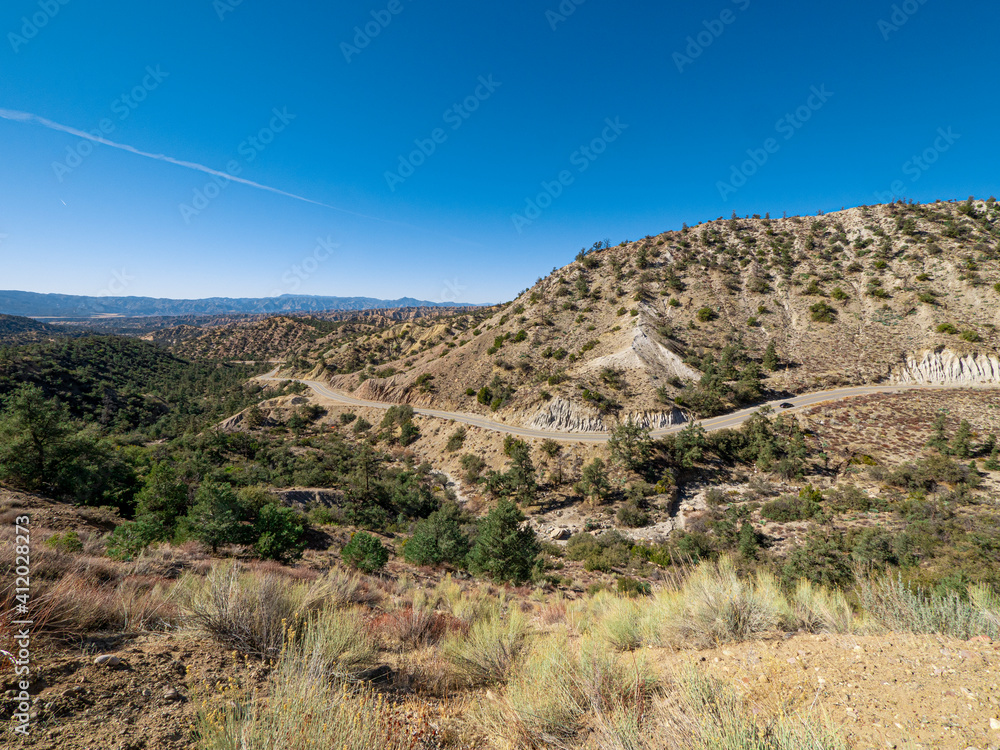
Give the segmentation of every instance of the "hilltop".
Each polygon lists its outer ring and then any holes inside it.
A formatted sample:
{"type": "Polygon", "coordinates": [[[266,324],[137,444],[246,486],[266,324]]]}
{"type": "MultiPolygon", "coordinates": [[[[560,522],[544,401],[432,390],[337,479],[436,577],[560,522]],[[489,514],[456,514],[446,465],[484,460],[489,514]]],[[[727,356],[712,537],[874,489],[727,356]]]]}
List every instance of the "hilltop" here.
{"type": "Polygon", "coordinates": [[[52,339],[52,338],[66,335],[66,332],[58,327],[36,321],[30,318],[6,315],[0,315],[0,345],[18,345],[52,339]]]}
{"type": "Polygon", "coordinates": [[[601,429],[629,416],[652,428],[678,422],[686,414],[706,417],[774,397],[842,385],[934,381],[960,385],[1000,380],[997,346],[1000,207],[993,199],[961,203],[895,204],[856,208],[816,217],[722,219],[610,247],[600,242],[481,321],[465,316],[440,321],[432,334],[405,325],[358,341],[312,350],[311,364],[320,365],[333,386],[363,398],[424,405],[483,414],[534,426],[576,430],[601,429]]]}

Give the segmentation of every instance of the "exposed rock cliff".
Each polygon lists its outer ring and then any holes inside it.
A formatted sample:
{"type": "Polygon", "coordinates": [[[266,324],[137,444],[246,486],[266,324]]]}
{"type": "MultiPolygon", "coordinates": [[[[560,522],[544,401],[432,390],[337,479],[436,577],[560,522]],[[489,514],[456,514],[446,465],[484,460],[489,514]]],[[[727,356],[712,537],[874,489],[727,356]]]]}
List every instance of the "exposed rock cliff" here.
{"type": "Polygon", "coordinates": [[[935,349],[908,356],[905,364],[893,373],[893,382],[902,383],[917,383],[959,385],[992,384],[1000,383],[1000,357],[995,353],[976,352],[960,353],[947,349],[935,349]]]}
{"type": "MultiPolygon", "coordinates": [[[[556,430],[570,432],[605,432],[615,425],[613,421],[603,416],[596,410],[573,403],[564,399],[555,398],[532,417],[528,424],[530,428],[556,430]]],[[[681,410],[675,409],[668,412],[639,412],[620,415],[622,422],[630,419],[642,426],[652,430],[684,423],[686,419],[681,410]]]]}

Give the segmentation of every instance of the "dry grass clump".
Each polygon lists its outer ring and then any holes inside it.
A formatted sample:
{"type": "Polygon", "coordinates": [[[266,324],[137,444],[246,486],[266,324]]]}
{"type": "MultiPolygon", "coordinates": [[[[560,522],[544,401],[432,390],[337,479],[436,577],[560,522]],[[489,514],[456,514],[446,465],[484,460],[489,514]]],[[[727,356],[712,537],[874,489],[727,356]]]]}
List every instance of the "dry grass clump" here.
{"type": "Polygon", "coordinates": [[[525,661],[514,671],[506,687],[499,696],[489,695],[488,701],[480,706],[476,716],[477,723],[482,726],[506,748],[575,748],[577,736],[595,715],[623,713],[640,715],[645,711],[656,684],[641,658],[623,656],[608,650],[602,639],[591,638],[578,647],[573,647],[565,635],[554,635],[535,640],[525,661]]]}
{"type": "Polygon", "coordinates": [[[864,575],[858,579],[857,592],[862,606],[872,621],[891,632],[906,632],[918,634],[939,634],[964,639],[982,635],[1000,638],[1000,601],[994,592],[984,586],[970,587],[968,600],[956,593],[933,595],[909,587],[899,576],[879,578],[864,575]]]}
{"type": "Polygon", "coordinates": [[[580,687],[579,662],[573,655],[568,642],[564,637],[552,636],[536,641],[523,665],[512,677],[507,687],[499,697],[490,695],[489,701],[480,707],[476,718],[490,736],[499,738],[507,747],[538,749],[567,747],[578,731],[588,706],[580,687]]]}
{"type": "Polygon", "coordinates": [[[377,645],[365,624],[362,612],[356,609],[345,609],[328,606],[304,623],[300,642],[295,642],[300,634],[293,631],[289,632],[286,650],[313,679],[320,682],[352,680],[375,663],[378,654],[377,645]]]}
{"type": "Polygon", "coordinates": [[[174,599],[173,585],[171,581],[157,577],[130,576],[124,579],[115,590],[114,599],[121,615],[122,629],[131,632],[139,632],[161,630],[179,625],[182,614],[174,599]]]}
{"type": "MultiPolygon", "coordinates": [[[[28,611],[22,619],[33,621],[33,632],[58,641],[76,640],[96,631],[112,631],[133,632],[160,630],[179,624],[180,614],[172,598],[170,582],[156,577],[125,576],[121,580],[95,583],[86,565],[78,569],[69,569],[55,581],[33,581],[33,589],[28,611]]],[[[16,604],[13,576],[10,584],[0,591],[0,608],[6,612],[13,611],[16,604]]]]}
{"type": "Polygon", "coordinates": [[[191,623],[222,643],[243,653],[264,658],[275,658],[281,653],[288,627],[293,627],[299,615],[306,593],[303,585],[294,585],[274,575],[245,574],[238,564],[217,564],[205,578],[189,576],[178,583],[184,592],[191,623]]]}
{"type": "Polygon", "coordinates": [[[650,750],[673,747],[695,750],[847,750],[845,742],[806,717],[785,715],[768,716],[753,706],[748,705],[728,686],[702,674],[693,668],[677,677],[671,691],[644,716],[601,717],[598,730],[601,748],[628,750],[650,750]]]}
{"type": "Polygon", "coordinates": [[[724,643],[748,639],[788,623],[790,613],[788,604],[773,578],[762,573],[752,580],[741,580],[731,560],[722,557],[718,562],[700,564],[677,592],[668,592],[657,598],[656,606],[663,612],[663,634],[666,641],[674,645],[707,647],[724,643]]]}
{"type": "Polygon", "coordinates": [[[317,609],[320,605],[329,605],[337,607],[368,606],[377,606],[382,600],[382,595],[370,579],[355,572],[351,572],[338,568],[331,568],[327,573],[312,582],[305,594],[303,604],[305,610],[317,609]]]}
{"type": "Polygon", "coordinates": [[[451,615],[437,611],[426,605],[412,604],[376,617],[369,625],[370,630],[381,637],[387,645],[403,650],[414,649],[433,645],[449,634],[464,636],[469,629],[467,624],[451,615]]]}
{"type": "MultiPolygon", "coordinates": [[[[415,750],[437,746],[435,739],[437,732],[425,718],[410,716],[371,690],[315,678],[316,655],[307,648],[289,650],[284,654],[272,679],[269,699],[258,697],[246,703],[229,706],[220,710],[201,710],[197,726],[201,750],[305,750],[315,748],[333,748],[351,750],[415,750]]],[[[323,617],[328,613],[344,614],[335,610],[325,610],[323,617]]]]}
{"type": "Polygon", "coordinates": [[[188,574],[178,582],[182,600],[193,624],[226,645],[247,654],[264,658],[275,658],[281,651],[289,631],[297,629],[300,623],[313,613],[375,605],[382,597],[367,580],[359,576],[335,569],[314,580],[309,576],[288,576],[281,566],[249,571],[239,564],[224,563],[216,566],[204,577],[188,574]]]}
{"type": "Polygon", "coordinates": [[[505,614],[497,607],[490,613],[474,622],[466,635],[454,635],[442,642],[442,653],[459,675],[472,685],[502,685],[506,683],[515,668],[519,666],[527,653],[530,630],[525,617],[518,609],[511,608],[505,614]]]}
{"type": "Polygon", "coordinates": [[[838,590],[830,590],[816,586],[807,580],[800,580],[792,597],[792,605],[795,616],[802,628],[812,632],[845,633],[855,633],[857,621],[853,611],[844,594],[838,590]]]}
{"type": "Polygon", "coordinates": [[[630,652],[642,647],[644,640],[642,616],[640,604],[630,599],[623,599],[615,597],[608,597],[604,614],[600,627],[600,631],[605,641],[615,650],[621,652],[630,652]]]}
{"type": "Polygon", "coordinates": [[[988,627],[992,627],[996,632],[1000,632],[1000,596],[994,591],[983,585],[969,587],[969,595],[972,605],[977,608],[988,627]]]}

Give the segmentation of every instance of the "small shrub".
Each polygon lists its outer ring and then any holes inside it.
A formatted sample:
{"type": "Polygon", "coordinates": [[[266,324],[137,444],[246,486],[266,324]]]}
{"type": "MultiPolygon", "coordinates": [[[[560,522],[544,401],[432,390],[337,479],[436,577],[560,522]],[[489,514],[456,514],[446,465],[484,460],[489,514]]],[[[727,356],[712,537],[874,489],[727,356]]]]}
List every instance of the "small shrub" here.
{"type": "Polygon", "coordinates": [[[787,496],[775,499],[764,504],[761,509],[761,515],[765,518],[778,522],[791,522],[811,519],[820,513],[822,509],[820,503],[822,499],[821,494],[810,487],[801,489],[799,496],[787,496]]]}
{"type": "Polygon", "coordinates": [[[61,534],[54,534],[45,541],[46,546],[65,553],[78,553],[83,551],[83,544],[77,532],[72,530],[61,534]]]}
{"type": "Polygon", "coordinates": [[[385,567],[389,558],[389,552],[378,538],[366,532],[356,532],[342,550],[342,556],[345,563],[354,568],[368,574],[376,573],[385,567]]]}
{"type": "Polygon", "coordinates": [[[719,316],[712,308],[706,307],[702,307],[697,311],[696,316],[699,321],[705,323],[715,320],[719,316]]]}
{"type": "Polygon", "coordinates": [[[306,544],[304,539],[305,531],[298,514],[294,509],[282,506],[276,503],[268,503],[261,508],[253,530],[258,538],[254,546],[256,553],[264,558],[287,562],[297,559],[301,556],[306,544]]]}
{"type": "Polygon", "coordinates": [[[822,301],[810,306],[811,319],[816,322],[829,323],[835,323],[838,312],[826,302],[822,301]]]}
{"type": "Polygon", "coordinates": [[[291,592],[287,581],[273,575],[243,574],[238,564],[217,565],[203,581],[197,581],[189,606],[193,624],[226,646],[247,654],[263,658],[274,658],[279,654],[285,641],[286,627],[294,624],[299,603],[291,592]]]}
{"type": "MultiPolygon", "coordinates": [[[[865,577],[858,581],[857,592],[864,610],[878,623],[890,631],[898,633],[939,634],[966,640],[979,635],[985,635],[994,638],[1000,637],[1000,622],[996,619],[1000,613],[978,606],[975,597],[971,603],[952,591],[943,595],[931,595],[908,586],[898,576],[879,579],[865,577]]],[[[983,597],[981,589],[978,598],[978,604],[988,603],[989,597],[983,597]]]]}
{"type": "Polygon", "coordinates": [[[651,596],[652,592],[651,585],[647,582],[642,582],[630,577],[619,577],[617,581],[617,592],[621,595],[633,598],[641,596],[651,596]]]}
{"type": "Polygon", "coordinates": [[[709,646],[752,638],[761,633],[773,630],[788,616],[788,605],[773,579],[760,574],[755,581],[740,578],[731,560],[723,558],[716,563],[702,563],[697,567],[676,596],[676,604],[667,607],[669,615],[664,623],[669,641],[688,645],[709,646]]]}
{"type": "Polygon", "coordinates": [[[455,452],[463,447],[467,434],[466,427],[460,427],[450,436],[445,448],[449,452],[455,452]]]}
{"type": "Polygon", "coordinates": [[[651,521],[650,515],[643,509],[637,501],[629,501],[621,506],[616,515],[617,521],[623,526],[631,528],[639,528],[648,526],[651,521]]]}
{"type": "Polygon", "coordinates": [[[442,646],[443,655],[468,682],[476,686],[505,685],[527,654],[529,628],[525,619],[518,609],[510,609],[505,617],[496,611],[476,621],[469,630],[468,634],[448,639],[442,646]]]}

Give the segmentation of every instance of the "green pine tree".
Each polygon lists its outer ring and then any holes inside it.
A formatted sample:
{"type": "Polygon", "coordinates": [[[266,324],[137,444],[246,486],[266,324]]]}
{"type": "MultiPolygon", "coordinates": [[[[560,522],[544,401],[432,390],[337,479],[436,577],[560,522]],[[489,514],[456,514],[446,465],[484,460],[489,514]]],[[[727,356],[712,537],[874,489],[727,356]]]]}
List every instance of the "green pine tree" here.
{"type": "Polygon", "coordinates": [[[946,452],[948,448],[947,429],[947,416],[945,412],[939,412],[933,424],[933,432],[928,445],[937,449],[942,452],[946,452]]]}
{"type": "Polygon", "coordinates": [[[521,584],[530,578],[535,559],[541,550],[534,531],[525,525],[525,516],[514,503],[508,500],[502,500],[481,522],[478,536],[469,556],[469,568],[474,574],[487,576],[497,581],[508,581],[521,584]]]}
{"type": "Polygon", "coordinates": [[[966,420],[962,420],[956,433],[950,445],[950,454],[960,458],[967,458],[971,456],[972,448],[972,429],[970,423],[966,420]]]}
{"type": "Polygon", "coordinates": [[[598,504],[603,503],[610,493],[611,487],[603,459],[595,458],[591,463],[584,466],[580,486],[583,494],[598,504]]]}
{"type": "Polygon", "coordinates": [[[985,469],[992,472],[1000,471],[1000,447],[994,445],[990,455],[984,465],[985,469]]]}
{"type": "Polygon", "coordinates": [[[429,565],[434,566],[446,563],[461,565],[469,551],[469,540],[462,528],[468,521],[464,513],[456,503],[448,502],[427,518],[417,523],[413,535],[403,546],[403,555],[407,562],[418,565],[429,565]]]}
{"type": "Polygon", "coordinates": [[[247,541],[242,523],[243,509],[236,494],[230,485],[211,482],[203,482],[196,493],[195,501],[186,518],[186,524],[190,535],[196,539],[211,547],[213,554],[217,551],[219,546],[229,543],[242,543],[247,541]]]}
{"type": "Polygon", "coordinates": [[[775,342],[773,340],[769,342],[763,357],[762,365],[765,369],[772,372],[777,370],[780,365],[780,360],[777,353],[775,342]]]}

